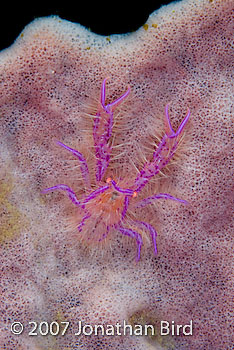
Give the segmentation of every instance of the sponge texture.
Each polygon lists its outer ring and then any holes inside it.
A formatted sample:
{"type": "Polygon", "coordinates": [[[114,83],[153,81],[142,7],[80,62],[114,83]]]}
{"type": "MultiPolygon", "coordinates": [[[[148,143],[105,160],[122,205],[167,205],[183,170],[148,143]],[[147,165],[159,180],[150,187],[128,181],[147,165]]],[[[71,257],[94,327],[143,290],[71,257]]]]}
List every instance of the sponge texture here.
{"type": "Polygon", "coordinates": [[[234,85],[233,81],[234,39],[233,1],[184,0],[161,8],[150,16],[146,25],[133,33],[107,37],[96,35],[79,25],[54,17],[37,19],[26,27],[12,46],[0,53],[0,177],[0,212],[4,217],[4,228],[0,231],[1,255],[0,299],[2,307],[0,349],[60,349],[123,349],[127,350],[160,349],[196,350],[231,349],[234,342],[231,326],[233,322],[233,247],[233,146],[234,85]],[[115,233],[108,245],[103,244],[100,250],[87,249],[76,240],[70,229],[77,214],[66,197],[61,192],[42,196],[41,189],[63,182],[79,192],[80,180],[79,164],[56,145],[56,139],[84,153],[93,173],[94,155],[90,117],[98,97],[102,80],[109,76],[107,102],[118,98],[130,84],[131,96],[119,111],[114,125],[115,145],[112,166],[119,174],[136,173],[144,158],[149,157],[157,140],[163,133],[163,117],[165,105],[169,102],[172,125],[176,131],[189,106],[191,116],[184,142],[177,159],[166,172],[166,176],[160,176],[147,188],[148,194],[166,191],[189,201],[190,205],[185,207],[175,202],[163,200],[139,213],[140,219],[150,222],[158,231],[158,255],[154,257],[149,242],[139,263],[134,263],[135,243],[115,233]],[[113,324],[127,322],[159,324],[160,320],[175,321],[175,324],[188,324],[192,318],[194,327],[192,336],[160,337],[159,332],[156,337],[120,336],[75,336],[78,319],[87,324],[113,324]],[[71,321],[66,336],[29,336],[30,321],[71,321]],[[20,321],[26,326],[23,334],[17,336],[10,333],[10,323],[20,321]],[[9,233],[6,228],[6,215],[9,215],[9,233]]]}

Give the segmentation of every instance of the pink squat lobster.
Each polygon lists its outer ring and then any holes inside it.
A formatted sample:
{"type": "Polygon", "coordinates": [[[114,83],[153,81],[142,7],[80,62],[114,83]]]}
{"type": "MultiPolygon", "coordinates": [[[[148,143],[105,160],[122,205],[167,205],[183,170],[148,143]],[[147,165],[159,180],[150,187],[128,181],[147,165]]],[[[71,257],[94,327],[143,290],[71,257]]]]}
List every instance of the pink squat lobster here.
{"type": "MultiPolygon", "coordinates": [[[[61,190],[66,191],[72,203],[84,211],[84,215],[77,228],[80,233],[89,221],[89,227],[95,228],[92,234],[96,234],[97,229],[102,236],[98,241],[104,240],[111,230],[117,230],[122,234],[136,239],[138,249],[136,259],[139,262],[143,240],[141,234],[129,227],[133,226],[150,233],[153,243],[155,256],[157,253],[156,239],[157,233],[153,226],[148,223],[131,219],[128,214],[128,209],[131,201],[136,201],[137,194],[144,188],[151,178],[157,174],[161,169],[167,165],[175,153],[184,128],[190,116],[190,111],[189,111],[176,132],[172,128],[168,112],[168,104],[166,107],[165,112],[166,132],[157,148],[153,153],[152,160],[147,161],[129,188],[123,188],[119,186],[119,182],[109,177],[103,180],[110,161],[111,147],[109,142],[112,133],[113,123],[113,115],[115,108],[125,100],[130,92],[130,88],[120,97],[111,103],[105,106],[106,86],[107,77],[103,82],[101,88],[100,107],[94,118],[93,129],[93,136],[96,158],[96,185],[97,189],[93,190],[91,184],[88,166],[85,157],[78,151],[67,146],[60,142],[56,142],[61,146],[68,150],[78,159],[85,188],[84,194],[80,200],[78,200],[75,193],[68,185],[61,184],[45,189],[43,193],[55,190],[61,190]]],[[[175,197],[167,193],[158,193],[135,203],[135,207],[142,207],[147,205],[158,199],[171,199],[186,204],[186,201],[175,197]]]]}

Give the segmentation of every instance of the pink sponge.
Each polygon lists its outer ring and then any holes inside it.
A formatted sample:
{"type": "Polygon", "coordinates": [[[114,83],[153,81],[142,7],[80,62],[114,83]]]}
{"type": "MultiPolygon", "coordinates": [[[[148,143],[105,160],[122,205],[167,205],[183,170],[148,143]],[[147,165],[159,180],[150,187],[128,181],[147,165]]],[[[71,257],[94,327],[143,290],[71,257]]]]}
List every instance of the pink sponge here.
{"type": "MultiPolygon", "coordinates": [[[[231,349],[234,342],[231,326],[233,321],[233,122],[233,64],[234,26],[232,1],[183,0],[162,8],[150,16],[147,24],[136,32],[127,35],[99,36],[78,25],[53,17],[36,20],[25,29],[13,45],[0,53],[0,148],[1,152],[0,213],[2,218],[0,232],[1,254],[0,299],[2,309],[0,340],[0,349],[112,349],[138,350],[150,348],[199,349],[231,349]],[[41,189],[63,183],[74,192],[78,201],[84,189],[80,187],[86,170],[73,154],[57,145],[56,140],[78,152],[87,159],[92,187],[96,177],[96,153],[92,128],[98,105],[101,83],[109,75],[106,105],[118,99],[130,85],[131,92],[126,101],[117,107],[110,140],[111,154],[109,165],[111,172],[104,180],[103,186],[113,186],[116,190],[138,190],[129,186],[162,140],[165,130],[163,123],[165,105],[169,103],[171,120],[166,129],[178,130],[188,108],[192,112],[179,146],[177,156],[137,195],[140,205],[132,209],[132,216],[142,223],[128,229],[141,233],[143,242],[140,262],[136,264],[134,260],[136,240],[113,231],[113,235],[102,241],[102,249],[85,246],[77,237],[77,223],[82,216],[82,208],[74,206],[61,190],[44,196],[41,189]],[[137,324],[153,324],[157,330],[155,336],[107,335],[75,335],[79,319],[84,324],[96,325],[137,324]],[[53,321],[64,327],[61,322],[71,322],[65,336],[40,336],[40,322],[47,322],[50,326],[53,321]],[[168,200],[155,201],[152,196],[159,193],[189,200],[188,206],[168,200]],[[172,336],[172,325],[189,325],[192,319],[193,335],[180,333],[172,336]],[[151,226],[157,229],[157,255],[152,254],[150,231],[151,226]],[[11,324],[18,321],[24,325],[24,332],[18,336],[12,333],[11,324]],[[168,321],[171,327],[169,336],[160,335],[160,321],[168,321]],[[128,175],[128,184],[114,181],[120,174],[128,175]],[[37,323],[38,336],[29,336],[33,321],[37,323]]],[[[41,327],[45,331],[45,323],[41,327]]]]}

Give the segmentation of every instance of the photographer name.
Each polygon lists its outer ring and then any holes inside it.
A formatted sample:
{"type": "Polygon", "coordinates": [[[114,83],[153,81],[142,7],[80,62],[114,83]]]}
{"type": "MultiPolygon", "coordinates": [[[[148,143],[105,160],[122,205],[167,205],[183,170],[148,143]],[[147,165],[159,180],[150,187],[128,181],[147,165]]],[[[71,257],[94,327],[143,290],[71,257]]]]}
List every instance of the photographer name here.
{"type": "MultiPolygon", "coordinates": [[[[138,324],[132,325],[128,324],[124,319],[123,324],[117,322],[115,325],[106,324],[108,325],[97,324],[99,325],[82,324],[82,320],[78,320],[78,332],[74,334],[78,336],[81,335],[89,336],[92,335],[119,335],[117,336],[126,335],[145,336],[149,335],[152,336],[156,334],[155,326],[151,325],[142,325],[138,324]]],[[[192,320],[187,324],[183,325],[181,324],[177,324],[173,321],[170,322],[166,321],[160,321],[160,335],[162,336],[167,335],[178,336],[182,335],[187,336],[191,336],[193,333],[193,324],[192,320]]]]}

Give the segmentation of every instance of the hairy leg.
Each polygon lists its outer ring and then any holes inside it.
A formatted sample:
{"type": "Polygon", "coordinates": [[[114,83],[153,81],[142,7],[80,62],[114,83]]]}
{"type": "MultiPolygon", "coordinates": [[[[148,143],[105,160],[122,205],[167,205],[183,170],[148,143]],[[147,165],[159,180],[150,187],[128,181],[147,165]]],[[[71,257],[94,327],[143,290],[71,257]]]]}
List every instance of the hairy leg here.
{"type": "Polygon", "coordinates": [[[153,226],[148,223],[147,223],[143,221],[133,221],[142,226],[143,226],[150,232],[153,243],[155,256],[156,254],[157,256],[157,246],[156,241],[157,233],[153,226]]]}
{"type": "Polygon", "coordinates": [[[63,184],[60,184],[55,186],[42,190],[42,193],[46,193],[50,191],[58,190],[62,190],[67,192],[68,196],[70,199],[76,206],[83,207],[81,203],[78,200],[73,190],[68,186],[63,184]]]}
{"type": "Polygon", "coordinates": [[[59,141],[57,141],[57,144],[61,146],[69,151],[79,160],[80,164],[80,168],[84,183],[86,186],[89,191],[91,187],[90,184],[90,177],[87,163],[85,157],[78,151],[67,146],[61,142],[59,141]]]}
{"type": "Polygon", "coordinates": [[[138,252],[137,254],[136,261],[138,261],[140,260],[140,256],[142,244],[142,239],[141,235],[137,232],[130,229],[125,228],[120,226],[118,229],[123,235],[126,235],[130,237],[135,238],[138,246],[138,252]]]}
{"type": "Polygon", "coordinates": [[[168,164],[174,155],[178,146],[180,138],[183,134],[183,130],[188,121],[190,116],[190,112],[189,109],[186,116],[181,123],[176,133],[172,128],[168,112],[168,104],[165,110],[165,121],[166,127],[165,134],[159,144],[157,148],[154,152],[152,161],[148,161],[143,167],[139,174],[135,180],[134,189],[136,192],[140,192],[145,185],[147,184],[151,177],[152,177],[159,173],[160,170],[168,164]]]}
{"type": "Polygon", "coordinates": [[[176,132],[173,129],[171,124],[168,110],[169,106],[169,104],[167,104],[165,108],[165,112],[166,120],[165,118],[166,126],[166,134],[167,134],[169,138],[173,138],[177,137],[182,133],[183,129],[188,121],[188,120],[190,116],[190,110],[188,109],[187,115],[181,123],[179,127],[176,132]]]}
{"type": "Polygon", "coordinates": [[[168,199],[177,201],[184,204],[188,204],[189,203],[185,200],[178,198],[175,197],[167,193],[160,193],[146,198],[142,200],[136,204],[136,207],[143,207],[149,204],[153,203],[154,200],[161,199],[168,199]]]}
{"type": "Polygon", "coordinates": [[[108,227],[107,225],[106,231],[99,240],[99,242],[100,242],[106,238],[109,233],[110,229],[109,225],[108,227]]]}
{"type": "Polygon", "coordinates": [[[106,105],[105,103],[106,93],[106,82],[107,78],[103,80],[101,90],[101,94],[100,98],[101,106],[94,119],[93,132],[93,136],[96,156],[97,160],[96,171],[96,178],[98,182],[101,181],[109,164],[111,148],[108,143],[112,133],[113,123],[113,116],[114,110],[118,105],[122,103],[125,98],[129,95],[130,91],[130,86],[124,94],[117,99],[111,103],[106,105]]]}
{"type": "Polygon", "coordinates": [[[90,218],[91,214],[87,213],[86,216],[85,214],[81,221],[77,227],[78,231],[81,232],[86,220],[90,218]]]}

